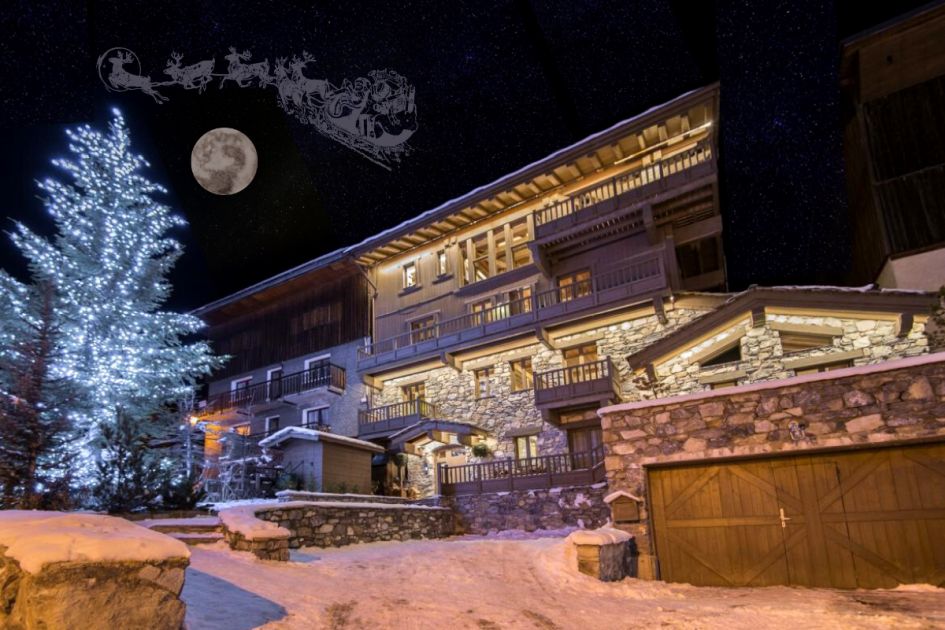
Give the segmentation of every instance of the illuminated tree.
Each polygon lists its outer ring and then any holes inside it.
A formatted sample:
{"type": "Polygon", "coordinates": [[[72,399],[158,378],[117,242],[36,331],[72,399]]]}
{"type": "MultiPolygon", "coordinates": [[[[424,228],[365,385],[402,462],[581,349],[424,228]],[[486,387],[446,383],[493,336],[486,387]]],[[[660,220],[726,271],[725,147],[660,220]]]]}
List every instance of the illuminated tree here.
{"type": "Polygon", "coordinates": [[[70,181],[47,179],[39,184],[56,227],[54,238],[48,240],[18,223],[11,239],[29,261],[33,282],[52,287],[61,351],[53,369],[56,377],[74,382],[81,395],[69,416],[83,435],[80,475],[88,480],[98,461],[114,459],[100,439],[103,426],[111,425],[113,434],[119,418],[133,418],[145,428],[149,419],[164,416],[158,412],[162,406],[187,396],[198,378],[219,364],[206,343],[185,341],[204,325],[196,317],[160,310],[172,290],[166,276],[182,252],[180,243],[166,233],[186,223],[153,197],[167,191],[139,173],[147,164],[143,157],[132,153],[128,129],[120,112],[113,110],[114,116],[105,134],[86,125],[68,133],[71,159],[55,159],[52,163],[66,172],[70,181]]]}

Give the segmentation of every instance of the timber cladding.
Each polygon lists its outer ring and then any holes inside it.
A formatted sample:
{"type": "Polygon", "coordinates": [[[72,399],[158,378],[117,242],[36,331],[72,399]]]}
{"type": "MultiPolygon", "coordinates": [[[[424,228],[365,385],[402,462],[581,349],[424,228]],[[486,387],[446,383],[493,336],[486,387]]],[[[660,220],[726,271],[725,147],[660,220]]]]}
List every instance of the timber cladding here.
{"type": "Polygon", "coordinates": [[[371,462],[373,453],[359,448],[354,448],[326,441],[323,445],[323,469],[322,490],[328,492],[364,493],[369,495],[372,491],[371,474],[371,462]]]}
{"type": "Polygon", "coordinates": [[[842,587],[887,587],[910,582],[945,584],[945,558],[941,544],[945,531],[945,353],[764,384],[611,407],[601,410],[607,474],[611,490],[623,489],[646,498],[646,515],[663,579],[710,585],[792,584],[842,587]]]}

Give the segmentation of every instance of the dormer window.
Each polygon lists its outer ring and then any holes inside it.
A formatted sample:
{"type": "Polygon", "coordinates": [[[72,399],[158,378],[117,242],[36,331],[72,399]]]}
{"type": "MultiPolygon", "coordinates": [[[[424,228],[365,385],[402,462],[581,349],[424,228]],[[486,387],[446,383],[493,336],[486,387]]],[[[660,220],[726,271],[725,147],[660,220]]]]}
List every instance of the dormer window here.
{"type": "Polygon", "coordinates": [[[721,350],[716,354],[710,356],[702,360],[699,364],[701,368],[712,367],[737,362],[742,360],[740,343],[737,343],[721,350]]]}
{"type": "Polygon", "coordinates": [[[416,287],[418,280],[417,267],[415,262],[404,264],[403,271],[403,288],[407,288],[416,287]]]}

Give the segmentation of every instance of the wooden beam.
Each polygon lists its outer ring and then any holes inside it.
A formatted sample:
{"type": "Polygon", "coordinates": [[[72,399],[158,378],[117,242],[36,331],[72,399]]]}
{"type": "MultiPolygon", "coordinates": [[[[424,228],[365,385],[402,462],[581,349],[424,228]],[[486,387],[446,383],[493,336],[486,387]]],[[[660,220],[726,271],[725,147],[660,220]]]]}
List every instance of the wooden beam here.
{"type": "Polygon", "coordinates": [[[539,341],[543,345],[550,350],[554,350],[555,348],[554,344],[547,331],[540,325],[535,327],[535,335],[539,341]]]}
{"type": "Polygon", "coordinates": [[[669,322],[664,309],[663,300],[661,296],[657,296],[652,300],[655,313],[658,320],[662,325],[666,325],[669,322]]]}
{"type": "Polygon", "coordinates": [[[894,327],[894,331],[897,337],[905,337],[911,332],[914,322],[914,316],[910,313],[900,313],[897,317],[895,326],[894,327]]]}
{"type": "Polygon", "coordinates": [[[751,309],[751,327],[756,328],[764,327],[766,320],[765,310],[764,306],[759,305],[751,309]]]}
{"type": "Polygon", "coordinates": [[[461,369],[458,365],[453,353],[445,352],[445,351],[440,353],[440,360],[447,366],[460,373],[461,369]]]}
{"type": "Polygon", "coordinates": [[[379,379],[375,377],[368,374],[362,374],[362,382],[367,386],[378,391],[383,390],[383,382],[379,379]]]}

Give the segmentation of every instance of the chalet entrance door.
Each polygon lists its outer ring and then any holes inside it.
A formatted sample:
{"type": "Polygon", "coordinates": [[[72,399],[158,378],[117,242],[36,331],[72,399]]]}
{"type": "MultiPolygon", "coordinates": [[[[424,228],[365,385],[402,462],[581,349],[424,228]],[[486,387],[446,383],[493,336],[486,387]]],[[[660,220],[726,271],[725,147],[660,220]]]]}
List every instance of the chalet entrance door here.
{"type": "Polygon", "coordinates": [[[792,585],[846,588],[888,588],[905,583],[945,584],[945,548],[939,542],[945,538],[945,444],[934,444],[651,469],[648,474],[651,515],[661,578],[701,585],[735,586],[792,585]]]}

